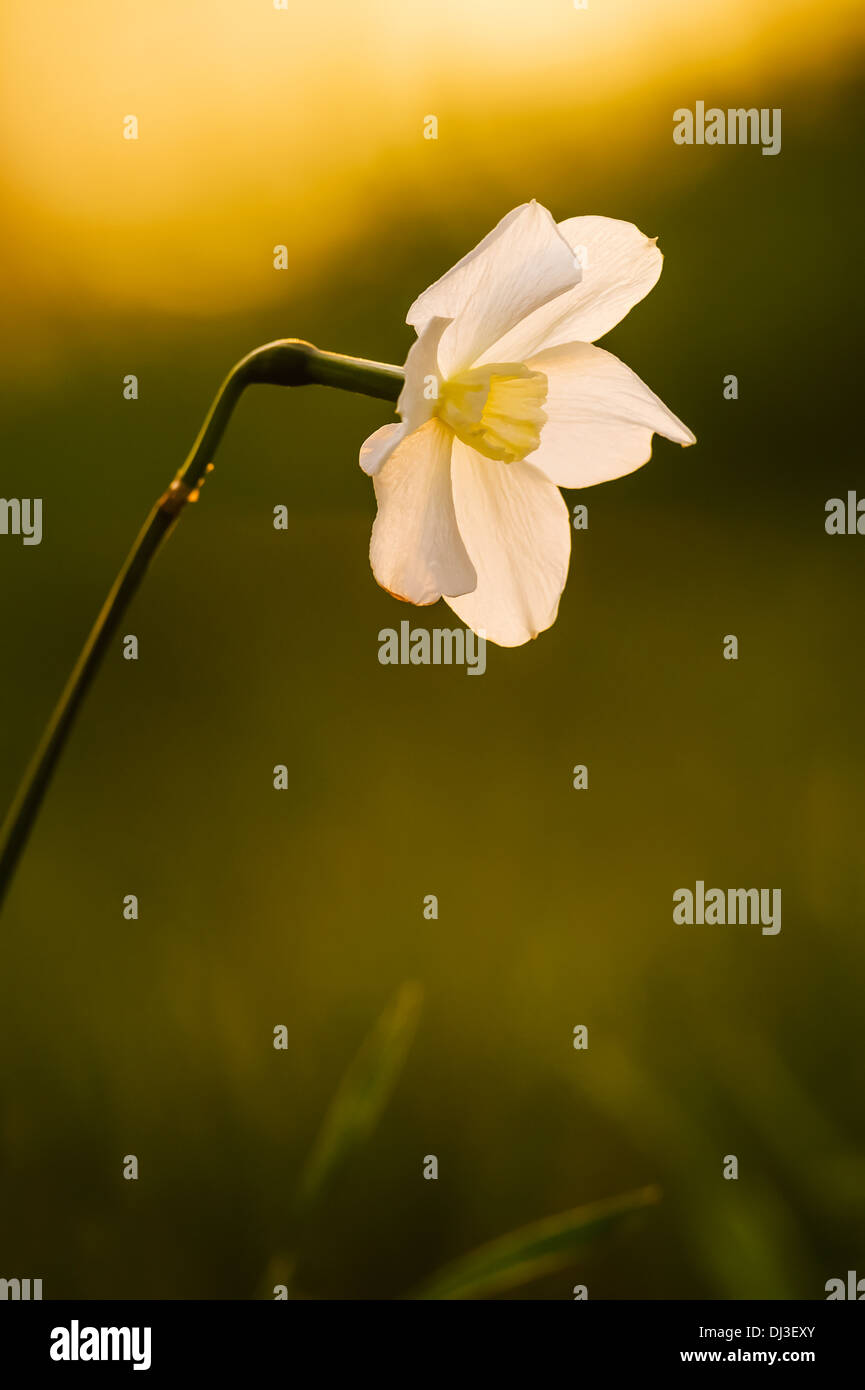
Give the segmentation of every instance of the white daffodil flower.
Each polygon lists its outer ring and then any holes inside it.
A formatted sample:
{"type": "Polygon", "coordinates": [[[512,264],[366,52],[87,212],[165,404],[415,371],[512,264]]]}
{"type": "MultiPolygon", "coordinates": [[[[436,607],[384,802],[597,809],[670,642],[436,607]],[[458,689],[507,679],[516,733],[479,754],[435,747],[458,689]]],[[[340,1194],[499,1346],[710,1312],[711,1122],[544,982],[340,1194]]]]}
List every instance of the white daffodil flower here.
{"type": "Polygon", "coordinates": [[[378,429],[361,447],[360,466],[373,477],[378,509],[371,537],[370,558],[376,581],[396,597],[423,606],[444,598],[465,625],[501,646],[518,646],[553,624],[568,571],[571,537],[570,515],[558,487],[580,488],[628,474],[650,459],[653,431],[685,446],[696,442],[693,434],[627,366],[594,343],[648,293],[660,275],[663,258],[655,243],[630,223],[598,216],[575,217],[557,225],[549,212],[534,201],[511,211],[483,241],[414,302],[406,318],[418,335],[405,363],[405,383],[397,405],[400,421],[378,429]]]}

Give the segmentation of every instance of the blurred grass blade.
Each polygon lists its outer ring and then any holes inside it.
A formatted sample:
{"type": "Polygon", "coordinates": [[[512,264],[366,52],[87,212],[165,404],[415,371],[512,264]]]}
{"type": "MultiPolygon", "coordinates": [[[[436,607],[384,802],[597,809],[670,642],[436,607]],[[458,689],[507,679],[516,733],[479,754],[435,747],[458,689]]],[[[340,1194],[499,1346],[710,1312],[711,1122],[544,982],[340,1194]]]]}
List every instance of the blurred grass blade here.
{"type": "Polygon", "coordinates": [[[442,1269],[411,1296],[416,1299],[466,1299],[498,1293],[525,1284],[542,1275],[571,1264],[575,1250],[632,1213],[658,1203],[661,1189],[653,1185],[623,1195],[571,1210],[528,1225],[486,1244],[442,1269]]]}
{"type": "Polygon", "coordinates": [[[378,1123],[398,1080],[411,1045],[419,1016],[423,992],[418,982],[406,982],[381,1016],[344,1075],[326,1114],[301,1178],[299,1193],[299,1205],[306,1206],[313,1202],[332,1175],[354,1150],[366,1142],[378,1123]]]}

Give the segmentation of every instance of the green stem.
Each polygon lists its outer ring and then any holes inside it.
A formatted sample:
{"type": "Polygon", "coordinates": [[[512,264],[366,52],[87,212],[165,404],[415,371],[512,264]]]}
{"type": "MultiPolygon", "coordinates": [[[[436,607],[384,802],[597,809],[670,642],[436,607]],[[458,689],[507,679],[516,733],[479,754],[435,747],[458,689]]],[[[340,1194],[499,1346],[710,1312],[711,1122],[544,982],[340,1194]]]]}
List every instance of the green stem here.
{"type": "Polygon", "coordinates": [[[304,385],[321,384],[396,402],[404,382],[401,368],[323,352],[300,340],[284,340],[265,345],[248,354],[233,368],[221,386],[188,457],[176,477],[152,509],[108,595],[59,700],[0,832],[0,907],[4,899],[76,715],[114,635],[155,554],[188,501],[195,500],[239,398],[248,384],[304,385]]]}

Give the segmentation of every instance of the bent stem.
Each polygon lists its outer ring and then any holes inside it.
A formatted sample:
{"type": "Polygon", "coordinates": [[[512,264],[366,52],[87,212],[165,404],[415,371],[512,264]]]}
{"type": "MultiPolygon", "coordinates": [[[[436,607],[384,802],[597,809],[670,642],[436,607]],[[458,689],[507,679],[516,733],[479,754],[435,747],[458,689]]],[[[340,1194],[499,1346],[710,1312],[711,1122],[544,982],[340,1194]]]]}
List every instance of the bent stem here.
{"type": "Polygon", "coordinates": [[[236,364],[221,386],[186,461],[152,509],[112,587],[69,678],[0,831],[0,908],[4,899],[76,715],[114,635],[155,554],[187,503],[195,501],[239,398],[249,384],[299,385],[320,384],[396,402],[403,384],[403,369],[325,352],[299,340],[283,340],[259,347],[236,364]]]}

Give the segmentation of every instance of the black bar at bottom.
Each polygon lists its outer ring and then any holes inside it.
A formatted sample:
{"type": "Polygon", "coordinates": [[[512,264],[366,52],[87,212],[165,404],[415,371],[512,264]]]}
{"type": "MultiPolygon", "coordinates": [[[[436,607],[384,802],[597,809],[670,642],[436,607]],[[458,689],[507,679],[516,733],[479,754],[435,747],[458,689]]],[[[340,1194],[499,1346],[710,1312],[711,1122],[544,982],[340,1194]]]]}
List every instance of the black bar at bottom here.
{"type": "Polygon", "coordinates": [[[509,1383],[524,1378],[532,1386],[558,1381],[569,1370],[575,1375],[700,1367],[801,1367],[824,1380],[829,1373],[861,1374],[865,1310],[841,1301],[637,1302],[586,1301],[566,1305],[537,1301],[508,1301],[438,1304],[415,1302],[257,1302],[9,1301],[0,1303],[0,1371],[2,1377],[39,1375],[59,1384],[71,1378],[99,1379],[107,1369],[114,1378],[131,1376],[133,1384],[191,1375],[199,1386],[211,1375],[256,1385],[272,1374],[307,1383],[343,1367],[352,1378],[384,1375],[387,1381],[410,1384],[439,1372],[443,1385],[477,1367],[487,1382],[500,1366],[509,1383]]]}

